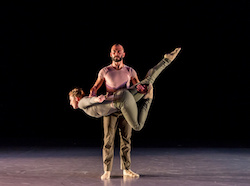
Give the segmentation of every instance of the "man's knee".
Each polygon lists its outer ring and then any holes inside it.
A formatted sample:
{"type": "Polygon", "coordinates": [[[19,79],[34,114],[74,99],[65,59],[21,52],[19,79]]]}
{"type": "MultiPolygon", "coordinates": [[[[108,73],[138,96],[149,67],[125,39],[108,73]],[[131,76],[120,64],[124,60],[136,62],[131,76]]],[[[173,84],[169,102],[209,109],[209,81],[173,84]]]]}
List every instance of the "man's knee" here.
{"type": "Polygon", "coordinates": [[[114,145],[114,137],[112,136],[107,136],[105,137],[104,138],[104,143],[103,147],[106,149],[111,149],[114,145]]]}

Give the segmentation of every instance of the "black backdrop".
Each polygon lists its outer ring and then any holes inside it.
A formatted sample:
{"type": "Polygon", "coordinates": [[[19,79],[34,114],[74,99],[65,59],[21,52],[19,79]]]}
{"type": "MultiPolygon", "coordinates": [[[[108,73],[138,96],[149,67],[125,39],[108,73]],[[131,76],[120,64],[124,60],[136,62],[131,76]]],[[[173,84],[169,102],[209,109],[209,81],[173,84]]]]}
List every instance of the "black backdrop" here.
{"type": "Polygon", "coordinates": [[[218,144],[227,145],[248,145],[250,137],[249,132],[249,93],[250,69],[248,57],[249,41],[249,2],[244,0],[232,1],[157,1],[139,2],[113,1],[89,2],[56,1],[52,2],[35,0],[1,3],[0,15],[1,19],[1,92],[0,115],[1,133],[0,137],[2,145],[18,144],[23,145],[81,145],[100,146],[102,142],[102,119],[92,119],[81,112],[70,108],[67,96],[70,89],[76,86],[83,87],[87,94],[95,81],[99,70],[110,63],[109,52],[113,43],[120,43],[124,46],[126,54],[125,63],[134,68],[138,73],[140,80],[144,77],[148,69],[158,62],[164,54],[179,46],[183,49],[179,57],[159,78],[155,84],[155,99],[145,128],[140,132],[134,132],[133,139],[133,144],[138,146],[147,145],[159,146],[176,145],[214,145],[218,144]]]}

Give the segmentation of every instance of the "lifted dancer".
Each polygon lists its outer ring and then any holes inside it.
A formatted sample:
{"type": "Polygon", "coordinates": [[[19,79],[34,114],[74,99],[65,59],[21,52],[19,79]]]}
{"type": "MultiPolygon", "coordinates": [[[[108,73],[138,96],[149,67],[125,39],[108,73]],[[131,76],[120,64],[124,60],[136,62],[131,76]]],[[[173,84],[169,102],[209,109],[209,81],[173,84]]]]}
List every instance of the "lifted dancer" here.
{"type": "Polygon", "coordinates": [[[103,95],[93,97],[83,96],[85,95],[81,88],[76,88],[72,90],[69,94],[70,101],[70,105],[75,109],[79,108],[89,115],[98,118],[104,116],[109,115],[120,110],[123,114],[125,118],[134,130],[138,131],[142,129],[144,125],[147,115],[149,109],[153,98],[153,89],[152,85],[161,72],[173,61],[180,51],[180,48],[176,48],[174,51],[169,54],[165,54],[163,59],[155,66],[149,70],[145,79],[128,89],[121,89],[115,92],[115,94],[111,96],[107,96],[103,95]],[[139,118],[138,115],[138,109],[136,103],[143,98],[145,99],[144,103],[140,111],[139,118]],[[148,90],[146,94],[141,91],[142,86],[148,90]]]}
{"type": "Polygon", "coordinates": [[[98,118],[104,116],[109,115],[118,111],[121,111],[127,121],[132,128],[137,131],[141,130],[143,127],[148,114],[149,109],[151,105],[153,97],[153,87],[152,85],[161,72],[175,59],[179,52],[180,52],[181,48],[176,48],[173,52],[164,55],[164,59],[163,59],[155,66],[149,70],[147,74],[145,79],[138,83],[128,89],[122,89],[117,91],[111,96],[106,96],[102,95],[93,97],[84,96],[85,94],[81,88],[76,88],[69,92],[70,105],[75,109],[79,108],[89,115],[98,118]],[[143,102],[142,107],[138,110],[136,102],[140,100],[144,101],[143,102]],[[147,91],[146,95],[144,92],[145,88],[147,91]]]}

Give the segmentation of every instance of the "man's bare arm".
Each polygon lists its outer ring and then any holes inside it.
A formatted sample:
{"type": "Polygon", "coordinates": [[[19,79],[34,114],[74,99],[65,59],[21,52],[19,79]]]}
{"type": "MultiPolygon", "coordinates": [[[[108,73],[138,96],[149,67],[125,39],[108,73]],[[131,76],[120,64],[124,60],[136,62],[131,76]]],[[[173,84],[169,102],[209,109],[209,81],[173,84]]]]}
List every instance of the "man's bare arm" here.
{"type": "Polygon", "coordinates": [[[90,97],[92,97],[97,95],[97,92],[98,90],[102,85],[104,81],[104,78],[102,79],[98,77],[94,85],[90,90],[89,98],[90,97]]]}
{"type": "Polygon", "coordinates": [[[131,78],[132,83],[133,85],[136,84],[140,82],[137,75],[136,76],[131,78]]]}

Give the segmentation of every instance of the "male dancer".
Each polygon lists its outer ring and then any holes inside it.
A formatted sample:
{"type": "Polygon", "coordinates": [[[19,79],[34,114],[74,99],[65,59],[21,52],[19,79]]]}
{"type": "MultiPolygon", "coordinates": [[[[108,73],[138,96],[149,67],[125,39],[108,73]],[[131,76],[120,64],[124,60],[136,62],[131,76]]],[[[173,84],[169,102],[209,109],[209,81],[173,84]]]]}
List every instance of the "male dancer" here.
{"type": "MultiPolygon", "coordinates": [[[[110,175],[112,170],[114,154],[114,143],[117,127],[119,128],[120,142],[120,156],[121,168],[123,171],[123,177],[139,178],[139,175],[130,170],[131,162],[130,151],[131,153],[131,141],[132,129],[120,112],[118,112],[104,117],[103,118],[104,134],[103,157],[103,161],[104,173],[101,177],[102,180],[110,179],[110,175]]],[[[112,62],[111,64],[101,69],[98,74],[98,77],[94,85],[90,91],[90,97],[97,95],[97,92],[105,80],[107,94],[112,95],[116,91],[123,88],[129,88],[131,80],[133,84],[139,83],[139,80],[136,71],[132,68],[124,64],[124,60],[125,54],[123,46],[119,44],[116,44],[111,47],[110,55],[112,62]]]]}

